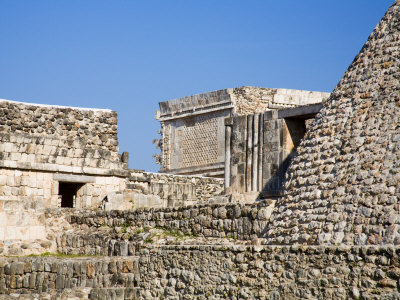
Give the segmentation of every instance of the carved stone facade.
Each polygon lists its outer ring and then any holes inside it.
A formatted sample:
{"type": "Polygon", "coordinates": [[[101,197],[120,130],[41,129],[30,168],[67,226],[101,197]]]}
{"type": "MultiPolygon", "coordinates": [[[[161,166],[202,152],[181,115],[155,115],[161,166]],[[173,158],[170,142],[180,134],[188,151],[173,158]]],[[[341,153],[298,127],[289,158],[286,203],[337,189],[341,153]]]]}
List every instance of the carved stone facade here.
{"type": "Polygon", "coordinates": [[[308,121],[313,119],[321,108],[323,104],[315,104],[306,106],[276,110],[244,116],[235,116],[226,120],[226,141],[225,178],[226,194],[231,195],[234,200],[240,201],[244,200],[253,201],[257,198],[273,198],[281,195],[286,171],[307,128],[308,121]]]}
{"type": "Polygon", "coordinates": [[[160,171],[175,174],[192,174],[224,178],[225,168],[225,118],[237,115],[246,115],[280,109],[320,103],[328,97],[329,93],[282,89],[247,87],[221,90],[211,92],[159,103],[160,109],[155,117],[161,122],[161,129],[162,139],[158,142],[161,149],[160,162],[162,166],[160,171]]]}

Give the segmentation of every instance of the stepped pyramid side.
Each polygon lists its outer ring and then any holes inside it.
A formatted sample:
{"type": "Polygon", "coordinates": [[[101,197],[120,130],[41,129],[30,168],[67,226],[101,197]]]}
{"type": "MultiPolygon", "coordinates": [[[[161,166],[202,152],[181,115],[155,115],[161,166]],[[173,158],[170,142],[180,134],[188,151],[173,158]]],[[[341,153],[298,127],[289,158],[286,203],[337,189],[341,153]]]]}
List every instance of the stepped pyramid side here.
{"type": "Polygon", "coordinates": [[[400,167],[400,1],[395,1],[369,37],[361,52],[357,55],[319,114],[298,148],[298,155],[289,167],[284,196],[279,200],[272,216],[267,238],[270,244],[364,244],[400,244],[399,225],[400,167]]]}

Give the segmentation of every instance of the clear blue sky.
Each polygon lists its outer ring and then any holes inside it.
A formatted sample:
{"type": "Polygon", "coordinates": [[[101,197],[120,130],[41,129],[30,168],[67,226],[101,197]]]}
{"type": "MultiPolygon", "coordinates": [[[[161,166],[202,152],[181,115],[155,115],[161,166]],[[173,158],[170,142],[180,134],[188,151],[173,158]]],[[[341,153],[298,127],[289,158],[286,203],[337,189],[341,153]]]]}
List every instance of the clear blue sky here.
{"type": "Polygon", "coordinates": [[[331,91],[361,48],[370,33],[393,1],[383,0],[342,0],[332,1],[310,0],[260,1],[246,0],[174,0],[152,1],[116,0],[110,1],[90,0],[46,1],[0,0],[0,98],[37,103],[89,107],[108,108],[118,111],[120,151],[130,151],[130,168],[158,171],[151,154],[158,152],[151,141],[158,136],[159,124],[154,119],[154,113],[158,106],[158,102],[209,91],[246,85],[263,87],[331,91]]]}

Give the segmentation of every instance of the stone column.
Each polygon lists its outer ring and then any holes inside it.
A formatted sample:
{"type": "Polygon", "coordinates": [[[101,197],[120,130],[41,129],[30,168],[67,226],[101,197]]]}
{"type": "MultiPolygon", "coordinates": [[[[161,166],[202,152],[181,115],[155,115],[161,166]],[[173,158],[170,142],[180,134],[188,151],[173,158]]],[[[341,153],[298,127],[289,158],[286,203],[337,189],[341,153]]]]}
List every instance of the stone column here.
{"type": "Polygon", "coordinates": [[[259,122],[258,145],[258,171],[257,169],[258,175],[258,187],[257,191],[262,191],[263,187],[262,184],[262,180],[263,160],[263,139],[264,125],[264,121],[263,114],[260,114],[259,117],[259,122]]]}
{"type": "Polygon", "coordinates": [[[227,193],[227,187],[228,189],[231,185],[231,155],[232,151],[231,144],[232,128],[233,122],[232,118],[226,118],[225,121],[225,168],[224,172],[225,184],[225,190],[227,193]]]}
{"type": "Polygon", "coordinates": [[[245,173],[246,175],[246,184],[245,182],[246,190],[244,191],[248,192],[252,190],[252,178],[251,180],[252,174],[252,167],[253,147],[253,115],[248,115],[247,118],[247,136],[246,167],[245,173]]]}
{"type": "Polygon", "coordinates": [[[258,175],[258,154],[259,128],[259,114],[254,114],[253,125],[253,147],[252,168],[252,191],[257,191],[258,175]]]}

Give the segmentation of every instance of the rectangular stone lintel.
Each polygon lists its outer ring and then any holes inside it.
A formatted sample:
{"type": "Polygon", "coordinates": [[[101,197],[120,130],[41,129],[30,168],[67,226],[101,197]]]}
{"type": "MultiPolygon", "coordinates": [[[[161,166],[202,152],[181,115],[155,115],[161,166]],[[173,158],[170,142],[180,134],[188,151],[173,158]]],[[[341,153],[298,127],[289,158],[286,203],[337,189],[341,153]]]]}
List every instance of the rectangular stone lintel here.
{"type": "Polygon", "coordinates": [[[300,117],[307,118],[313,118],[321,109],[323,105],[318,103],[318,104],[307,105],[305,106],[300,106],[292,108],[284,109],[278,111],[278,118],[284,118],[295,117],[302,118],[300,117]]]}
{"type": "Polygon", "coordinates": [[[63,174],[55,173],[53,179],[54,177],[54,180],[65,182],[70,182],[89,183],[94,183],[95,181],[95,177],[91,176],[81,175],[63,174]]]}

